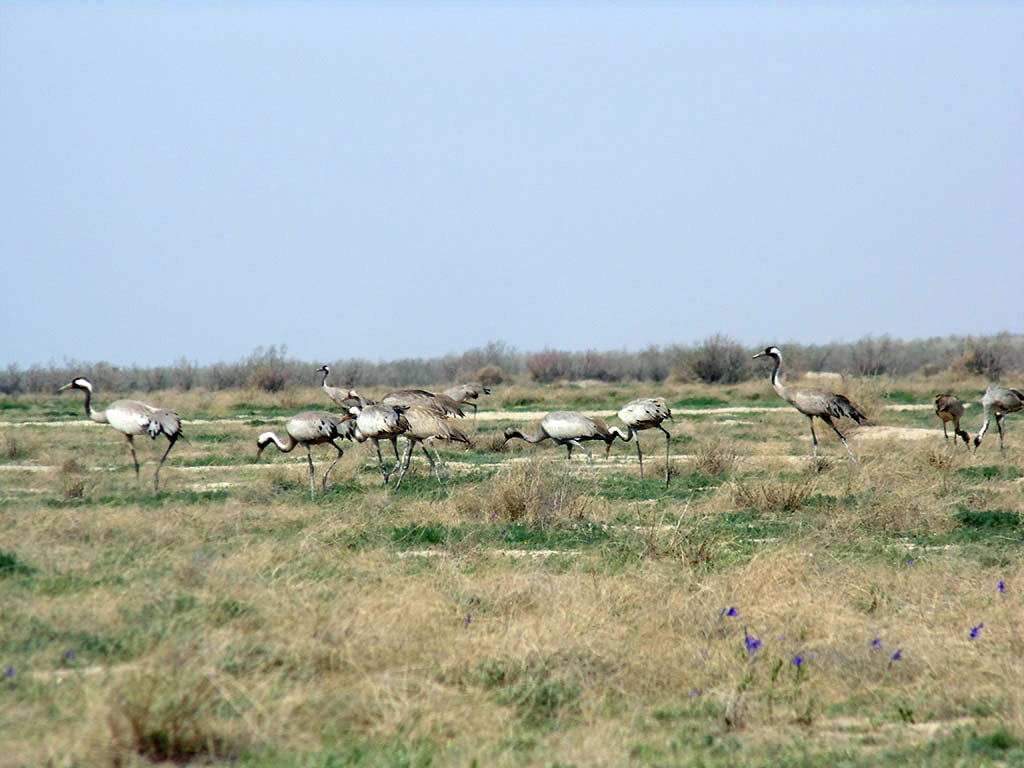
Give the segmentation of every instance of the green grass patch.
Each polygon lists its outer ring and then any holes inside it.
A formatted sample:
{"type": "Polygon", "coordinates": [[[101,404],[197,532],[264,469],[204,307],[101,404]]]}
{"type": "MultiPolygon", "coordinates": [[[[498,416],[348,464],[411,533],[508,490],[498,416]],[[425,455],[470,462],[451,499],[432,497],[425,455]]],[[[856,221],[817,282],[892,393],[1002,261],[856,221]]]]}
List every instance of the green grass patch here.
{"type": "Polygon", "coordinates": [[[16,555],[0,550],[0,578],[5,578],[17,576],[30,576],[38,572],[37,568],[21,562],[16,555]]]}
{"type": "Polygon", "coordinates": [[[1024,476],[1024,469],[1014,466],[990,465],[966,467],[955,470],[954,475],[967,480],[1015,480],[1024,476]]]}

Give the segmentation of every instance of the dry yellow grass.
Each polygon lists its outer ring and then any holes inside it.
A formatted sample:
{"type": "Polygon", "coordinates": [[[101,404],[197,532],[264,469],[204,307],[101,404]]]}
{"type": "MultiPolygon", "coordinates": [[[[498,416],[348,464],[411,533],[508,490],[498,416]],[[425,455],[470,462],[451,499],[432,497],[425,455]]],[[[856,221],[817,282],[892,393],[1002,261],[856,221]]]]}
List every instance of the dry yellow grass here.
{"type": "MultiPolygon", "coordinates": [[[[155,500],[144,482],[138,496],[122,439],[106,426],[20,427],[14,438],[32,450],[4,461],[2,526],[0,668],[0,727],[5,735],[5,765],[127,765],[193,761],[249,765],[671,765],[872,764],[886,758],[923,766],[922,743],[937,764],[1016,760],[1024,733],[1024,651],[1020,512],[1024,473],[1011,422],[1006,452],[953,450],[922,411],[881,417],[934,433],[933,440],[879,440],[859,445],[861,465],[850,464],[836,439],[822,436],[823,464],[812,466],[804,418],[790,408],[726,418],[717,413],[675,420],[672,488],[641,491],[633,446],[616,447],[610,460],[597,457],[601,492],[596,496],[585,459],[563,485],[564,451],[539,448],[449,454],[451,493],[442,494],[424,461],[415,465],[399,494],[383,488],[370,448],[348,444],[325,495],[309,502],[304,454],[277,455],[253,465],[255,433],[267,427],[240,420],[192,426],[193,444],[176,447],[155,500]]],[[[291,396],[168,394],[161,402],[234,417],[239,401],[263,408],[305,407],[322,395],[314,389],[291,396]]],[[[711,391],[721,401],[765,391],[762,384],[711,391]]],[[[547,387],[528,394],[548,406],[586,406],[556,400],[547,387]]],[[[321,472],[331,449],[314,452],[321,472]]],[[[595,405],[611,397],[602,384],[595,405]]]]}

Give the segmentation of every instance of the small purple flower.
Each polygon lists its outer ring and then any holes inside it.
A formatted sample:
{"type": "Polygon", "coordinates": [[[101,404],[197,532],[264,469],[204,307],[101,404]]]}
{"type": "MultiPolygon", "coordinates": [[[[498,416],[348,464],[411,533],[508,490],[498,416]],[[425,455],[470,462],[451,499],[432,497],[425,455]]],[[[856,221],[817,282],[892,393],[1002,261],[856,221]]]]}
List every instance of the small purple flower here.
{"type": "Polygon", "coordinates": [[[889,668],[891,668],[894,662],[902,660],[901,648],[898,648],[896,652],[892,655],[889,664],[889,668]]]}
{"type": "Polygon", "coordinates": [[[496,520],[497,516],[497,514],[495,513],[493,513],[490,518],[492,520],[496,520]]]}
{"type": "Polygon", "coordinates": [[[705,660],[709,659],[709,652],[705,649],[701,649],[700,653],[701,653],[702,658],[705,660]]]}
{"type": "Polygon", "coordinates": [[[12,666],[8,666],[4,673],[5,677],[9,678],[13,678],[15,674],[15,668],[12,666]]]}
{"type": "Polygon", "coordinates": [[[882,647],[882,643],[880,638],[876,633],[871,643],[871,647],[873,651],[879,651],[882,647]]]}
{"type": "Polygon", "coordinates": [[[998,591],[1001,593],[1005,593],[1006,589],[1006,585],[1005,581],[1001,580],[998,583],[998,591]]]}
{"type": "Polygon", "coordinates": [[[692,698],[696,697],[700,695],[700,693],[697,688],[692,688],[689,694],[690,697],[692,698]]]}
{"type": "Polygon", "coordinates": [[[471,622],[471,615],[467,615],[464,621],[464,625],[468,627],[471,622]]]}
{"type": "Polygon", "coordinates": [[[759,650],[762,644],[760,640],[750,635],[744,627],[745,637],[745,644],[749,654],[752,656],[759,650]]]}
{"type": "Polygon", "coordinates": [[[907,565],[910,567],[914,567],[915,563],[914,560],[910,559],[907,560],[907,565]]]}
{"type": "Polygon", "coordinates": [[[972,628],[969,634],[970,638],[974,639],[978,637],[980,633],[980,629],[983,628],[984,624],[979,622],[979,625],[972,627],[972,628]]]}
{"type": "Polygon", "coordinates": [[[738,615],[738,613],[735,607],[729,606],[731,607],[721,609],[720,616],[734,617],[738,615]]]}
{"type": "Polygon", "coordinates": [[[797,668],[801,668],[803,664],[804,660],[802,656],[798,655],[793,658],[793,663],[797,668]]]}
{"type": "Polygon", "coordinates": [[[503,530],[501,533],[501,537],[505,539],[508,535],[508,531],[507,530],[503,530]]]}
{"type": "Polygon", "coordinates": [[[66,660],[73,660],[77,657],[73,650],[69,650],[65,652],[63,658],[66,660]]]}

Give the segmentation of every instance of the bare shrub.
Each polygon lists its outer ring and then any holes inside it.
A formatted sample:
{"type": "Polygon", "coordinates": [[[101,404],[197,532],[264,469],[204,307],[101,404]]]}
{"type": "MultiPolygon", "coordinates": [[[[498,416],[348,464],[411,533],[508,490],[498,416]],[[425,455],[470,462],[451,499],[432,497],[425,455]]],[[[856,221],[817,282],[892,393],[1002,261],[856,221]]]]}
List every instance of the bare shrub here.
{"type": "Polygon", "coordinates": [[[496,432],[481,438],[480,443],[483,449],[489,452],[496,453],[506,453],[508,450],[508,445],[502,433],[496,432]]]}
{"type": "Polygon", "coordinates": [[[482,384],[487,387],[497,386],[506,380],[506,376],[501,367],[492,364],[479,369],[475,375],[476,379],[482,384]]]}
{"type": "Polygon", "coordinates": [[[570,356],[564,352],[548,350],[529,356],[526,361],[526,368],[531,380],[541,383],[549,383],[568,376],[571,366],[570,356]]]}
{"type": "Polygon", "coordinates": [[[754,373],[751,361],[752,356],[748,350],[737,342],[721,334],[717,334],[704,340],[688,357],[686,367],[693,377],[703,382],[729,384],[740,382],[751,378],[754,373]]]}
{"type": "Polygon", "coordinates": [[[481,489],[476,489],[459,499],[458,506],[464,514],[482,513],[485,518],[508,522],[528,522],[544,528],[561,519],[582,519],[590,506],[593,498],[582,492],[576,482],[563,482],[562,472],[552,471],[551,465],[531,459],[504,468],[481,489]]]}
{"type": "Polygon", "coordinates": [[[247,382],[250,387],[267,392],[278,392],[284,389],[287,383],[284,356],[286,352],[286,346],[282,345],[279,351],[275,345],[271,345],[266,351],[260,346],[251,354],[247,362],[249,373],[247,382]]]}
{"type": "Polygon", "coordinates": [[[952,368],[955,373],[963,375],[981,375],[992,381],[997,380],[1018,361],[1014,360],[1016,356],[1008,333],[1003,333],[996,336],[980,339],[968,337],[966,347],[960,358],[953,363],[952,368]]]}
{"type": "Polygon", "coordinates": [[[695,468],[701,473],[718,476],[730,473],[734,470],[738,460],[738,456],[734,447],[720,440],[716,439],[701,446],[697,449],[695,468]]]}
{"type": "Polygon", "coordinates": [[[8,459],[15,459],[24,456],[24,448],[20,446],[14,435],[9,432],[5,432],[0,440],[0,453],[8,459]]]}
{"type": "Polygon", "coordinates": [[[753,483],[738,483],[734,489],[734,500],[740,506],[754,509],[763,513],[782,511],[791,512],[801,508],[813,489],[813,482],[810,478],[805,480],[780,481],[753,483]]]}

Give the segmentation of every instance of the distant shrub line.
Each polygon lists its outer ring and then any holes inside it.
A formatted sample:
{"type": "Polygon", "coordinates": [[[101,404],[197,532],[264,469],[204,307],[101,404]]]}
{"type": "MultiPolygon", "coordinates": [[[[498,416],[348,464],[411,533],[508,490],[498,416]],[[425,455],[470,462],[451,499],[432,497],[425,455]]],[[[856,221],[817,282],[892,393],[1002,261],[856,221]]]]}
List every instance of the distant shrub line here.
{"type": "MultiPolygon", "coordinates": [[[[350,387],[382,387],[448,385],[454,381],[480,380],[489,386],[525,376],[535,382],[595,380],[605,382],[670,380],[730,384],[765,375],[763,368],[751,360],[754,349],[718,333],[695,345],[651,346],[639,351],[573,352],[549,349],[525,354],[503,342],[494,341],[464,353],[436,358],[409,358],[377,363],[359,359],[302,361],[288,358],[286,345],[256,348],[245,360],[201,366],[183,357],[171,365],[153,367],[117,366],[104,362],[65,361],[62,365],[34,366],[23,369],[13,363],[0,373],[0,394],[52,392],[76,375],[86,375],[108,392],[203,389],[212,391],[249,388],[271,392],[317,384],[315,369],[326,361],[331,367],[331,385],[350,387]]],[[[1024,369],[1024,335],[1005,333],[982,337],[950,337],[903,341],[886,336],[862,338],[858,341],[811,345],[765,339],[782,347],[788,372],[829,371],[857,375],[931,375],[947,371],[984,376],[992,380],[1024,369]]]]}

